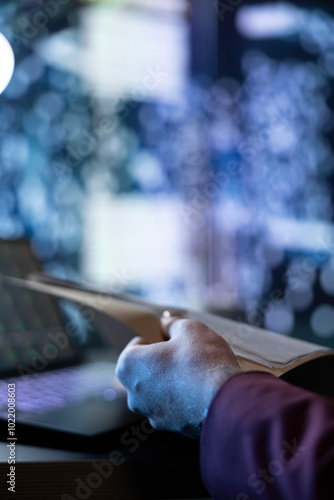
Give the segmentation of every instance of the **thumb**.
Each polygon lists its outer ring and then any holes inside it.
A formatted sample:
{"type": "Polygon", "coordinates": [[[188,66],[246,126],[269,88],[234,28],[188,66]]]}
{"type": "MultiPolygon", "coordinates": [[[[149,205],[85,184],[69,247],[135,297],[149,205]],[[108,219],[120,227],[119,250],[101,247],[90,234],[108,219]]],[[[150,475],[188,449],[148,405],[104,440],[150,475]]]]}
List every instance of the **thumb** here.
{"type": "Polygon", "coordinates": [[[162,329],[164,336],[168,339],[169,339],[175,336],[177,332],[179,324],[177,323],[181,320],[186,318],[184,316],[181,312],[171,310],[173,311],[166,310],[163,314],[160,320],[161,321],[162,329]],[[174,327],[176,326],[177,328],[174,327]]]}

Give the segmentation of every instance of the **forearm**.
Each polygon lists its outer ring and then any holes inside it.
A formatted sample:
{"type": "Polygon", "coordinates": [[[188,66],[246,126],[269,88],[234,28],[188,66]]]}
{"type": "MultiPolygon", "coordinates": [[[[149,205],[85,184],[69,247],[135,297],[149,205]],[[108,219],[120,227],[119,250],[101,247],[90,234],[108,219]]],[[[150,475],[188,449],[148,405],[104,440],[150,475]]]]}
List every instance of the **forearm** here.
{"type": "Polygon", "coordinates": [[[208,489],[216,499],[248,500],[258,498],[262,500],[332,499],[334,492],[334,401],[317,396],[292,386],[268,374],[253,372],[234,376],[221,387],[210,406],[208,415],[204,422],[201,437],[201,462],[203,479],[208,489]]]}

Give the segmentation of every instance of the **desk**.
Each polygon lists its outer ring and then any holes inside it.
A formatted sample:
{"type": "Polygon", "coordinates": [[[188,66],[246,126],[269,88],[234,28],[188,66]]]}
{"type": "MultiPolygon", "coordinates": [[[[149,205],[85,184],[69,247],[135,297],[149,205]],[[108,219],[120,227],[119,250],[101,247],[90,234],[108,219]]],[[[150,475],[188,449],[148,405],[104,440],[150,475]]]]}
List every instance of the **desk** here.
{"type": "MultiPolygon", "coordinates": [[[[200,475],[198,443],[176,435],[155,431],[146,441],[141,443],[137,451],[131,452],[120,445],[116,437],[110,444],[108,452],[91,453],[59,450],[18,444],[16,451],[16,492],[14,498],[20,500],[115,500],[161,500],[206,499],[210,496],[203,486],[200,475]],[[113,456],[113,467],[110,462],[111,452],[115,451],[120,454],[113,456]]],[[[9,469],[7,462],[8,454],[6,443],[2,442],[0,446],[0,497],[11,498],[6,486],[4,487],[9,469]]]]}

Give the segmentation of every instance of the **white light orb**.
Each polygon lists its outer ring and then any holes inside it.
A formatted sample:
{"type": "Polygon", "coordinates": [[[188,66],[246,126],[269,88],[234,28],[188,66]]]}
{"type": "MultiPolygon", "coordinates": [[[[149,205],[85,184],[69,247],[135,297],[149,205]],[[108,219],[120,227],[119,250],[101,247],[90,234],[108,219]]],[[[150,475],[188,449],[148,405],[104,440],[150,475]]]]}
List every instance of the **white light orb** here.
{"type": "Polygon", "coordinates": [[[14,71],[15,63],[15,59],[13,50],[10,44],[6,38],[0,32],[0,94],[5,90],[11,79],[14,71]]]}

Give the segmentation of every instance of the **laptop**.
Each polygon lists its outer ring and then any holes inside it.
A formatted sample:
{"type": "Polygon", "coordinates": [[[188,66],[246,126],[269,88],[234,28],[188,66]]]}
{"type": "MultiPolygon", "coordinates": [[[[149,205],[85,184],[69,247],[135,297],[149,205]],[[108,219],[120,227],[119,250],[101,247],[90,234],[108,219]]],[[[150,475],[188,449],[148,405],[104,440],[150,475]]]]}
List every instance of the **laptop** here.
{"type": "MultiPolygon", "coordinates": [[[[124,427],[138,420],[139,416],[127,409],[125,389],[114,374],[118,351],[105,343],[96,330],[92,321],[94,315],[93,311],[84,310],[70,301],[60,300],[48,295],[15,286],[0,278],[0,421],[5,428],[8,417],[8,384],[15,384],[15,403],[16,425],[29,436],[37,435],[39,430],[43,429],[67,435],[94,438],[124,427]]],[[[40,264],[34,256],[27,240],[9,241],[0,240],[0,275],[13,276],[23,278],[28,274],[41,271],[40,264]]],[[[121,337],[124,329],[130,330],[117,321],[110,318],[110,328],[121,337]]],[[[130,336],[127,330],[125,337],[130,336]]]]}

